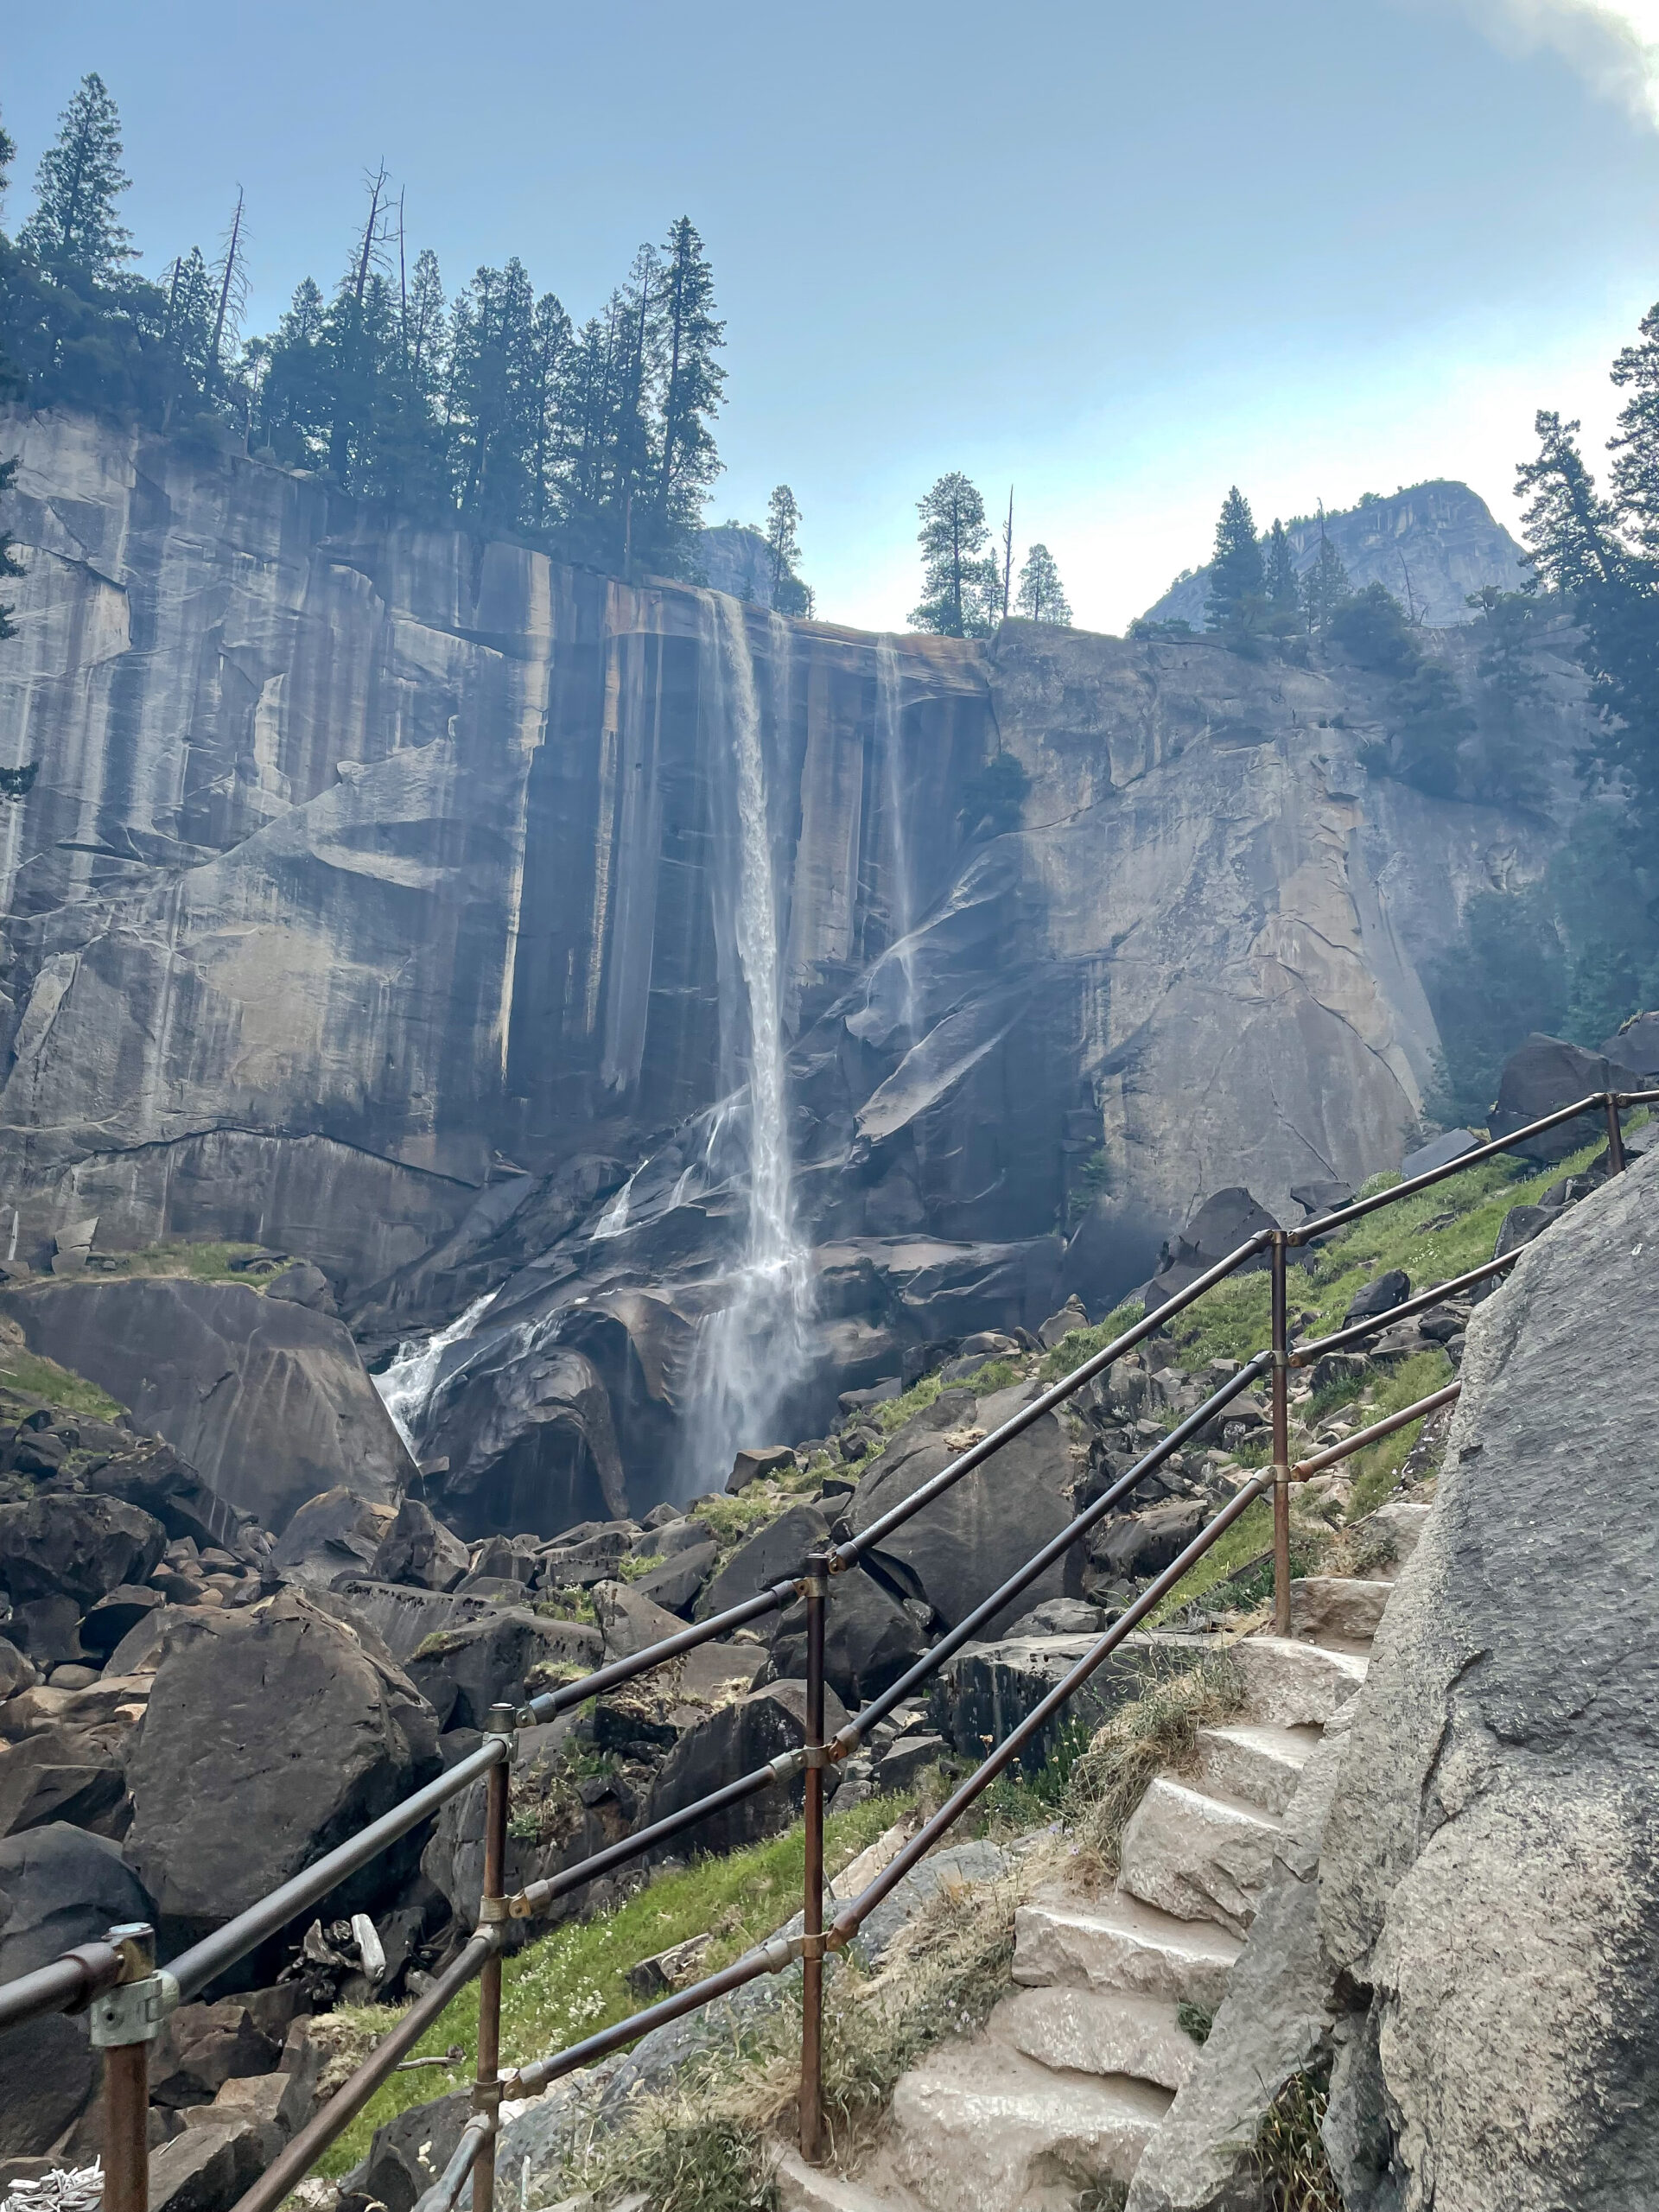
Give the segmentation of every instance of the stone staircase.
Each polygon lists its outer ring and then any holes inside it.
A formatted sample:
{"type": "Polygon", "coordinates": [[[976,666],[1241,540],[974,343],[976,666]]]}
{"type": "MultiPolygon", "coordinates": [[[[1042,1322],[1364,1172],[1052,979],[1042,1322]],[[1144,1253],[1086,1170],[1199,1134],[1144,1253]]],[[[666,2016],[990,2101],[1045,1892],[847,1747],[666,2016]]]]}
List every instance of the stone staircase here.
{"type": "Polygon", "coordinates": [[[1196,1772],[1154,1779],[1124,1834],[1116,1887],[1104,1893],[1042,1890],[1017,1910],[1013,1991],[976,2035],[939,2045],[896,2085],[888,2122],[875,2149],[852,2178],[814,2171],[790,2153],[779,2171],[781,2212],[1065,2212],[1116,2201],[1199,2053],[1182,2019],[1197,2026],[1219,2005],[1268,1876],[1283,1818],[1324,1726],[1364,1681],[1369,1643],[1428,1508],[1395,1505],[1382,1510],[1395,1535],[1397,1558],[1374,1579],[1322,1578],[1294,1583],[1292,1637],[1249,1636],[1230,1648],[1245,1679],[1246,1705],[1235,1720],[1201,1731],[1196,1772]]]}

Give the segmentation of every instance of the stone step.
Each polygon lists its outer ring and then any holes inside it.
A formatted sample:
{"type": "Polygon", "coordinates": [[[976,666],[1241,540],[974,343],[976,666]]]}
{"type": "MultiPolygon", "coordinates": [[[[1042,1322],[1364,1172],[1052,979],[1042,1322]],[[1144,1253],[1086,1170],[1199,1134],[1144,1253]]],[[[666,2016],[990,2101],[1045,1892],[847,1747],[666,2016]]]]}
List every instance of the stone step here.
{"type": "Polygon", "coordinates": [[[1059,1897],[1033,1902],[1018,1908],[1013,1979],[1024,1986],[1065,1986],[1120,1991],[1176,2002],[1189,2001],[1212,2012],[1219,2006],[1242,1943],[1213,1923],[1188,1921],[1164,1913],[1120,1891],[1096,1901],[1059,1897]]]}
{"type": "Polygon", "coordinates": [[[1271,1636],[1245,1636],[1230,1646],[1230,1656],[1244,1677],[1246,1700],[1243,1719],[1280,1726],[1323,1726],[1360,1688],[1366,1677],[1366,1662],[1359,1656],[1325,1649],[1321,1646],[1271,1636]]]}
{"type": "Polygon", "coordinates": [[[1197,1738],[1198,1762],[1197,1781],[1207,1790],[1255,1804],[1272,1816],[1281,1816],[1287,1809],[1306,1765],[1319,1739],[1320,1732],[1314,1727],[1285,1728],[1265,1724],[1240,1723],[1199,1728],[1197,1738]]]}
{"type": "Polygon", "coordinates": [[[1269,1876],[1281,1829],[1260,1808],[1240,1800],[1211,1796],[1163,1776],[1154,1779],[1124,1832],[1120,1853],[1119,1888],[1166,1912],[1187,1920],[1211,1918],[1236,1936],[1246,1935],[1269,1876]]]}
{"type": "Polygon", "coordinates": [[[941,2045],[899,2080],[894,2090],[884,2152],[870,2179],[880,2188],[890,2175],[931,2212],[1033,2212],[1033,2208],[1075,2203],[1078,2192],[1107,2182],[1127,2185],[1171,2102],[1169,2091],[1123,2077],[1056,2073],[983,2033],[969,2040],[941,2045]]]}
{"type": "Polygon", "coordinates": [[[1052,2070],[1124,2075],[1176,2091],[1192,2071],[1200,2046],[1179,2027],[1173,2002],[1122,1992],[1058,1986],[1020,1988],[998,2003],[988,2022],[988,2033],[1052,2070]]]}
{"type": "Polygon", "coordinates": [[[779,2212],[911,2212],[915,2202],[906,2192],[876,2193],[858,2181],[807,2165],[795,2149],[785,2150],[775,2170],[779,2212]]]}
{"type": "Polygon", "coordinates": [[[1394,1586],[1391,1580],[1332,1576],[1297,1579],[1290,1583],[1292,1636],[1324,1643],[1367,1644],[1376,1634],[1394,1586]]]}

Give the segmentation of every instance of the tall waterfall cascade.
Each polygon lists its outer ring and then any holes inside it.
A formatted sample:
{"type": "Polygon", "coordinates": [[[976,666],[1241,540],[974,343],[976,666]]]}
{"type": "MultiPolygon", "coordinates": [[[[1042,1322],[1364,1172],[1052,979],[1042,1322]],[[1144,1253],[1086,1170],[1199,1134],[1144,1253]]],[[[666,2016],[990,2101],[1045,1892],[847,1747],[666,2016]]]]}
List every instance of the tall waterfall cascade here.
{"type": "MultiPolygon", "coordinates": [[[[795,1222],[782,1024],[779,910],[769,825],[761,715],[744,609],[729,595],[711,593],[721,727],[731,734],[734,882],[731,887],[731,921],[747,1033],[747,1224],[744,1246],[728,1277],[731,1297],[702,1322],[693,1361],[687,1424],[687,1476],[697,1488],[724,1478],[735,1451],[747,1444],[773,1442],[769,1426],[805,1372],[810,1297],[809,1255],[795,1222]]],[[[773,616],[774,639],[787,627],[773,616]]]]}
{"type": "Polygon", "coordinates": [[[917,1038],[917,1007],[911,934],[915,924],[915,901],[904,803],[901,676],[893,638],[884,634],[878,641],[875,652],[877,683],[877,733],[891,830],[892,899],[890,925],[903,975],[901,1008],[906,1046],[914,1044],[917,1038]]]}

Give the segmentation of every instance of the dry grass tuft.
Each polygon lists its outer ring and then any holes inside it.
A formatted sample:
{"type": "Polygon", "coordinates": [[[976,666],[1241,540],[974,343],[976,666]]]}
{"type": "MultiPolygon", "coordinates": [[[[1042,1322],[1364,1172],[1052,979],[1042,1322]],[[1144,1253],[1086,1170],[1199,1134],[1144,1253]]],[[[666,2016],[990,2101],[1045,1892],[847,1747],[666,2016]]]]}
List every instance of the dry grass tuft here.
{"type": "Polygon", "coordinates": [[[1262,2118],[1256,2138],[1255,2157],[1262,2212],[1344,2212],[1343,2201],[1329,2164],[1319,2128],[1328,2103],[1328,2088],[1315,2076],[1304,2073],[1291,2077],[1262,2118]]]}
{"type": "Polygon", "coordinates": [[[1069,1824],[1080,1853],[1092,1860],[1103,1876],[1116,1873],[1123,1832],[1153,1779],[1160,1772],[1190,1770],[1196,1758],[1198,1731],[1224,1720],[1240,1709],[1245,1698],[1242,1675],[1229,1656],[1205,1657],[1193,1669],[1149,1685],[1141,1698],[1123,1707],[1097,1732],[1071,1774],[1067,1808],[1069,1824]]]}

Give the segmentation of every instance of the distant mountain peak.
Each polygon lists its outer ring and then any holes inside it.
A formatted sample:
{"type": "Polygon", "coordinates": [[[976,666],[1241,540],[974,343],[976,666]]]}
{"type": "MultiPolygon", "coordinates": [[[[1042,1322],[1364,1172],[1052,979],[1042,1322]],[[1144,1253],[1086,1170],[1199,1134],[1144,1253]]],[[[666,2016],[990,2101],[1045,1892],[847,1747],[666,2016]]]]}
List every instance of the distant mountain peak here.
{"type": "MultiPolygon", "coordinates": [[[[1431,480],[1385,496],[1368,495],[1350,510],[1286,522],[1299,573],[1317,559],[1321,528],[1335,547],[1357,588],[1380,582],[1421,621],[1431,626],[1448,626],[1471,620],[1466,597],[1490,584],[1509,591],[1520,588],[1530,574],[1516,542],[1471,487],[1454,480],[1431,480]]],[[[1183,575],[1147,613],[1147,620],[1185,620],[1198,631],[1205,626],[1205,603],[1210,572],[1207,565],[1183,575]]],[[[1263,510],[1255,518],[1264,530],[1273,518],[1263,510]]]]}

